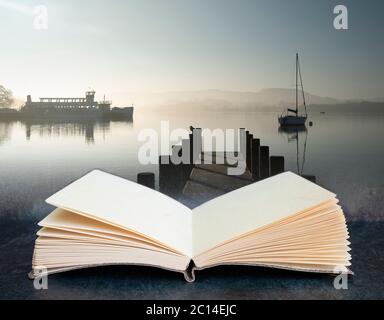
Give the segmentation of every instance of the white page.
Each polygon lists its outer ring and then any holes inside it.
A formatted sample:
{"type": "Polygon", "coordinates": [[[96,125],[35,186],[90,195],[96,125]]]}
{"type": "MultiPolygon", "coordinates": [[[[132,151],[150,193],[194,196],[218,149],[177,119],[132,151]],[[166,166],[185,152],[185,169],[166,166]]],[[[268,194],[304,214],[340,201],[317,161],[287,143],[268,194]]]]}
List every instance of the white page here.
{"type": "Polygon", "coordinates": [[[49,198],[46,202],[57,207],[98,219],[102,221],[127,228],[157,240],[190,257],[192,253],[192,211],[180,203],[156,191],[119,177],[101,171],[95,170],[66,187],[49,198]]]}
{"type": "Polygon", "coordinates": [[[318,205],[337,196],[334,194],[307,180],[291,172],[281,174],[234,191],[212,200],[198,207],[193,210],[193,255],[196,256],[212,248],[221,243],[232,239],[266,225],[304,210],[318,205]]]}

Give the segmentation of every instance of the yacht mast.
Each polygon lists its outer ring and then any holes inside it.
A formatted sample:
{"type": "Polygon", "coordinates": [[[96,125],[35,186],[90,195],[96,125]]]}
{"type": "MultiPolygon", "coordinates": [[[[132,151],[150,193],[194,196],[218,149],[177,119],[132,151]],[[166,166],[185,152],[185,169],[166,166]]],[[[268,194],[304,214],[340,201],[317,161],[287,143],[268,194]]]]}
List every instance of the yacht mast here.
{"type": "Polygon", "coordinates": [[[298,115],[298,52],[296,55],[296,115],[298,115]]]}
{"type": "Polygon", "coordinates": [[[307,110],[305,95],[303,83],[301,71],[301,67],[299,62],[298,64],[298,68],[300,80],[302,93],[303,102],[305,109],[305,113],[306,117],[308,115],[307,110]]]}

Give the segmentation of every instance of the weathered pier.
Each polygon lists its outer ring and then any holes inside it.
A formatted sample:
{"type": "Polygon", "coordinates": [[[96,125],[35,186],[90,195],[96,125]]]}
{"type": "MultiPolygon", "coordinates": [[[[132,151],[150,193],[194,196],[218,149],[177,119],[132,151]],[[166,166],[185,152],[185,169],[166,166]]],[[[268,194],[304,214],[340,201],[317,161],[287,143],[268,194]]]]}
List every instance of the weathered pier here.
{"type": "MultiPolygon", "coordinates": [[[[269,152],[269,147],[261,145],[260,139],[254,138],[250,131],[245,131],[245,147],[244,154],[224,152],[211,152],[203,151],[201,144],[202,138],[201,133],[202,129],[194,129],[188,140],[183,140],[181,145],[174,146],[170,155],[164,155],[159,158],[159,187],[161,192],[179,201],[192,208],[216,197],[261,180],[285,171],[285,162],[283,156],[270,156],[269,152]],[[233,156],[240,161],[244,162],[245,171],[237,175],[229,174],[227,169],[237,167],[239,163],[233,164],[233,156]],[[183,158],[188,159],[182,155],[188,148],[189,154],[189,159],[183,163],[177,164],[172,160],[183,158]],[[207,164],[204,160],[209,160],[207,164]],[[195,139],[200,140],[196,143],[195,139]]],[[[154,182],[148,182],[149,175],[144,173],[144,176],[139,175],[138,182],[147,186],[149,185],[154,186],[154,182]]]]}

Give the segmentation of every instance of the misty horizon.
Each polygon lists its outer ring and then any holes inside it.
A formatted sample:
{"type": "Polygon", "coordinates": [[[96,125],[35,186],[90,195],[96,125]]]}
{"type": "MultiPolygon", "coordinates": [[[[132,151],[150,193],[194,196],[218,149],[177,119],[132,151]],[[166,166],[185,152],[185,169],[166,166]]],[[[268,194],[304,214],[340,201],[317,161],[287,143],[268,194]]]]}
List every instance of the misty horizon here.
{"type": "MultiPolygon", "coordinates": [[[[116,93],[117,101],[112,97],[105,97],[112,101],[112,105],[118,107],[125,107],[133,105],[146,109],[157,108],[161,109],[170,108],[196,107],[199,108],[204,107],[208,110],[212,108],[234,109],[265,107],[272,107],[279,108],[295,104],[295,89],[289,88],[264,88],[258,91],[242,91],[215,89],[175,91],[144,93],[137,93],[132,95],[136,98],[131,102],[123,102],[125,93],[116,93]]],[[[307,105],[336,105],[350,103],[370,102],[371,103],[384,103],[384,97],[373,97],[370,99],[340,99],[316,95],[305,91],[307,105]]],[[[18,109],[25,104],[26,98],[19,97],[15,96],[12,108],[18,109]]],[[[96,100],[103,100],[105,96],[101,93],[96,93],[96,100]]],[[[35,96],[32,94],[33,101],[37,101],[44,96],[35,96]]],[[[299,96],[299,105],[302,104],[302,100],[299,96]]],[[[67,98],[62,95],[57,97],[67,98]]],[[[66,97],[74,97],[74,94],[66,97]]],[[[84,94],[78,97],[84,97],[84,94]]]]}

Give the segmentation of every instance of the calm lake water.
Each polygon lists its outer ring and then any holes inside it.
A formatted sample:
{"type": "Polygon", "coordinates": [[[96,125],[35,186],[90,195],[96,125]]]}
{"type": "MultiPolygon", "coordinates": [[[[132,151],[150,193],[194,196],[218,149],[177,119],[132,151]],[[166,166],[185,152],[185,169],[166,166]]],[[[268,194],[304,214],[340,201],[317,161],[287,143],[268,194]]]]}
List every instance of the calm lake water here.
{"type": "Polygon", "coordinates": [[[261,140],[262,145],[269,145],[271,155],[283,155],[286,160],[286,169],[297,172],[298,168],[297,161],[298,157],[300,170],[303,165],[303,154],[306,141],[305,160],[303,173],[316,176],[317,182],[338,194],[349,220],[384,220],[384,114],[348,114],[328,113],[324,115],[317,113],[310,116],[313,126],[308,128],[308,132],[292,133],[278,132],[277,113],[271,112],[201,113],[197,114],[153,113],[137,111],[132,122],[40,124],[27,124],[20,122],[0,122],[0,219],[30,221],[38,221],[53,209],[43,202],[50,195],[89,171],[96,168],[104,170],[135,181],[138,173],[145,171],[154,172],[158,181],[158,165],[143,166],[139,163],[137,153],[141,144],[136,137],[142,129],[149,128],[160,129],[160,120],[169,120],[172,128],[187,128],[191,125],[204,128],[236,128],[245,127],[261,140]]]}

